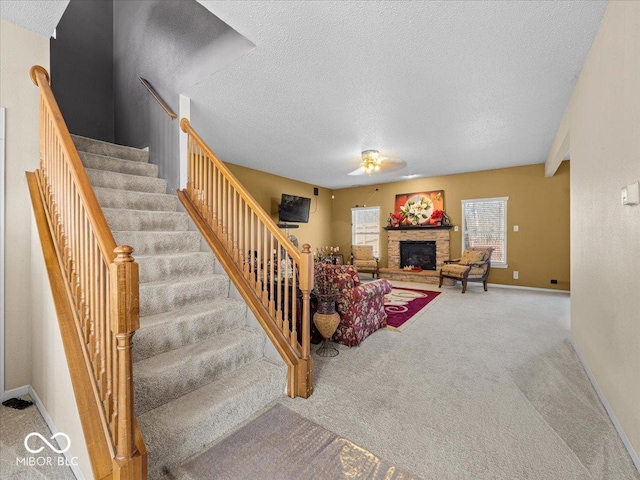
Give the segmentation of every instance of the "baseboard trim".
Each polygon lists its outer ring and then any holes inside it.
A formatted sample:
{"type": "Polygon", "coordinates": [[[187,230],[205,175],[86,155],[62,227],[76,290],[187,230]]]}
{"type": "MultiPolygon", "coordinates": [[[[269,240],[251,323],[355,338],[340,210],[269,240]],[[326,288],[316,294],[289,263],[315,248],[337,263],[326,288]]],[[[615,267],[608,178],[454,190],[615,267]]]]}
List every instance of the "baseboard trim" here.
{"type": "Polygon", "coordinates": [[[570,290],[553,289],[537,287],[521,286],[514,285],[498,284],[488,283],[488,286],[507,289],[527,290],[540,292],[551,293],[556,293],[569,294],[570,290]]]}
{"type": "Polygon", "coordinates": [[[11,398],[21,397],[29,393],[30,385],[25,385],[23,386],[6,391],[2,395],[2,402],[3,402],[11,398]]]}
{"type": "Polygon", "coordinates": [[[620,437],[632,460],[639,473],[640,471],[640,460],[625,432],[618,420],[613,410],[607,400],[604,394],[600,388],[593,374],[585,360],[574,338],[570,334],[568,337],[589,379],[613,424],[620,437]]]}
{"type": "MultiPolygon", "coordinates": [[[[30,384],[28,387],[28,394],[30,395],[53,436],[59,432],[37,393],[30,384]]],[[[86,478],[78,465],[73,465],[71,461],[72,457],[71,453],[68,451],[63,454],[67,460],[67,463],[72,471],[76,479],[81,480],[86,480],[86,478]]]]}

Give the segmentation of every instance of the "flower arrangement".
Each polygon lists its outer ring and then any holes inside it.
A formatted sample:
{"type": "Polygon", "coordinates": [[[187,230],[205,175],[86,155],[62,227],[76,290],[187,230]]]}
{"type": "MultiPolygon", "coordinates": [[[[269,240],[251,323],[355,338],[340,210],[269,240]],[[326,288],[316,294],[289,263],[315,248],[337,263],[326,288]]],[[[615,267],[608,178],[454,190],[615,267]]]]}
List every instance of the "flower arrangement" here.
{"type": "Polygon", "coordinates": [[[440,225],[442,222],[444,218],[444,211],[440,209],[437,209],[432,212],[430,219],[430,223],[434,225],[440,225]]]}
{"type": "Polygon", "coordinates": [[[389,221],[388,222],[389,226],[394,227],[398,227],[403,219],[402,215],[398,213],[390,213],[389,221]]]}
{"type": "Polygon", "coordinates": [[[410,199],[405,205],[401,206],[399,214],[403,217],[402,224],[407,225],[418,225],[424,223],[429,218],[427,213],[432,207],[432,203],[430,199],[425,196],[420,196],[417,201],[410,199]]]}

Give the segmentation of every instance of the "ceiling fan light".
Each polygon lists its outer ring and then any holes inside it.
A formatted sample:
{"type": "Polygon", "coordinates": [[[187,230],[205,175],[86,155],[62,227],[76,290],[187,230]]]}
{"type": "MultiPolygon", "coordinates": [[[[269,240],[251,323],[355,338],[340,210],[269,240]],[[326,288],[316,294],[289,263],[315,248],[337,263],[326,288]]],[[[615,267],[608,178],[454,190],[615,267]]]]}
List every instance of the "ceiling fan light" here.
{"type": "Polygon", "coordinates": [[[361,168],[365,173],[369,175],[375,171],[378,171],[380,167],[381,161],[378,157],[379,153],[377,150],[366,150],[362,152],[362,157],[361,168]]]}

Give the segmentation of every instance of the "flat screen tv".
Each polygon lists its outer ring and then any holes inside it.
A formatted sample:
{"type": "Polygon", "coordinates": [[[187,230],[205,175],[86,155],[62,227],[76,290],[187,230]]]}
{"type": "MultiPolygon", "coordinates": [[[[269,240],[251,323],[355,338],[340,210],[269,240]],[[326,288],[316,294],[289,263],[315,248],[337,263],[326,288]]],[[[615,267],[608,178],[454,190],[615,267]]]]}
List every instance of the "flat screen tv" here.
{"type": "Polygon", "coordinates": [[[283,222],[308,223],[309,217],[311,199],[282,193],[281,202],[279,209],[279,221],[283,222]]]}

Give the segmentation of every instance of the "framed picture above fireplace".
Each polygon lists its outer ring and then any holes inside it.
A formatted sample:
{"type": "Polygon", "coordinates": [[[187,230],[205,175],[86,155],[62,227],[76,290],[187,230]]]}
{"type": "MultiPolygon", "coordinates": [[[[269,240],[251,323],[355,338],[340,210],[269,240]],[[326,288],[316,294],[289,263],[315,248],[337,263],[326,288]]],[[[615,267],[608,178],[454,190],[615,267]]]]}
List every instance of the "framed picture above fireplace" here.
{"type": "Polygon", "coordinates": [[[400,225],[406,226],[411,225],[427,225],[432,214],[436,210],[444,210],[444,190],[435,191],[408,193],[396,195],[394,213],[401,218],[400,225]]]}

